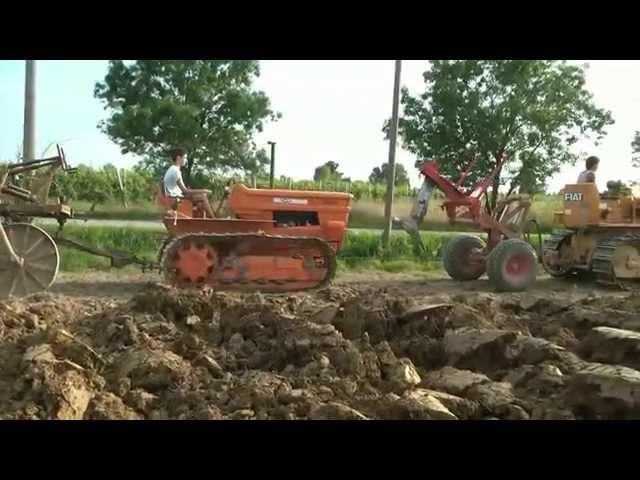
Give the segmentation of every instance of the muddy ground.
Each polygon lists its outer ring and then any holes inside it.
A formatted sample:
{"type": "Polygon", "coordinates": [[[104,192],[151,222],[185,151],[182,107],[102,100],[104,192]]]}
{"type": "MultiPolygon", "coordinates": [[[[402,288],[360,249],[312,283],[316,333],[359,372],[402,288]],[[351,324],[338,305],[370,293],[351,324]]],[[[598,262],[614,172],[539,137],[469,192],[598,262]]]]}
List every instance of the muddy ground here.
{"type": "Polygon", "coordinates": [[[593,284],[564,282],[543,278],[527,294],[497,294],[489,291],[486,279],[459,285],[439,275],[352,274],[340,277],[333,286],[316,292],[281,295],[244,295],[215,292],[179,292],[156,283],[156,276],[91,274],[62,276],[51,292],[0,303],[0,419],[368,419],[605,419],[640,418],[640,295],[595,288],[593,284]]]}
{"type": "MultiPolygon", "coordinates": [[[[461,283],[452,281],[444,272],[430,272],[391,273],[379,271],[366,270],[361,272],[353,271],[339,272],[333,284],[347,286],[400,289],[410,295],[417,296],[456,292],[490,292],[491,290],[486,277],[473,281],[461,283]]],[[[141,273],[137,268],[129,267],[123,270],[91,271],[83,273],[72,273],[64,272],[60,274],[51,289],[52,293],[81,298],[87,297],[127,299],[142,289],[149,283],[159,282],[158,273],[141,273]]],[[[571,297],[593,294],[610,296],[620,294],[614,290],[603,288],[590,281],[575,281],[554,279],[543,273],[539,273],[537,281],[530,292],[537,294],[557,293],[571,297]]]]}

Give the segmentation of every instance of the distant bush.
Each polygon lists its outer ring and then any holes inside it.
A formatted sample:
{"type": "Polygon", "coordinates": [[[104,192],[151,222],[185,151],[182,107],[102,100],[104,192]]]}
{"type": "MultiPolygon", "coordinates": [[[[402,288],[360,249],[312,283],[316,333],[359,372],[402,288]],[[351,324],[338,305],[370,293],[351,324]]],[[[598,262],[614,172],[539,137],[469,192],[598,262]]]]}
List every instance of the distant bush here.
{"type": "MultiPolygon", "coordinates": [[[[112,165],[106,165],[98,169],[81,164],[75,174],[60,173],[56,178],[51,191],[52,196],[63,196],[68,199],[86,202],[91,205],[91,211],[95,210],[97,206],[122,200],[125,194],[127,202],[136,203],[152,200],[154,189],[162,180],[145,171],[137,169],[128,169],[120,170],[124,188],[124,195],[120,187],[117,168],[112,165]]],[[[383,199],[387,186],[363,181],[350,181],[338,180],[320,181],[306,180],[294,181],[286,177],[282,177],[274,181],[274,188],[313,191],[330,191],[351,193],[356,200],[365,199],[383,199]]],[[[228,181],[241,182],[250,187],[269,188],[269,178],[235,177],[209,177],[198,172],[191,177],[190,186],[211,190],[214,198],[220,198],[228,181]]],[[[416,196],[416,190],[407,185],[397,186],[394,193],[397,198],[416,196]]]]}

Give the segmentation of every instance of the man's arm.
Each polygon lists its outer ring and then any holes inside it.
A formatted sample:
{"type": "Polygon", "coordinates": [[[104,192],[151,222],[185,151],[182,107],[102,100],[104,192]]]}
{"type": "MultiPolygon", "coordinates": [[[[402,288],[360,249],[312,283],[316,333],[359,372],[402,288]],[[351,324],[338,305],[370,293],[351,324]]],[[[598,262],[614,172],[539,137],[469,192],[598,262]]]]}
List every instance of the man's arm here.
{"type": "Polygon", "coordinates": [[[181,174],[176,182],[183,193],[183,195],[187,196],[195,194],[203,194],[207,195],[211,193],[211,191],[206,189],[191,189],[187,187],[186,186],[183,181],[181,174]]]}
{"type": "Polygon", "coordinates": [[[183,194],[185,194],[185,195],[189,193],[189,190],[184,183],[182,177],[181,171],[178,171],[179,173],[177,180],[177,183],[183,194]]]}
{"type": "Polygon", "coordinates": [[[211,194],[211,191],[206,189],[191,189],[186,186],[182,178],[180,170],[177,179],[177,183],[182,192],[184,196],[188,196],[196,194],[202,194],[207,195],[211,194]]]}
{"type": "Polygon", "coordinates": [[[593,172],[588,172],[586,176],[586,179],[588,183],[595,183],[595,173],[593,172]]]}

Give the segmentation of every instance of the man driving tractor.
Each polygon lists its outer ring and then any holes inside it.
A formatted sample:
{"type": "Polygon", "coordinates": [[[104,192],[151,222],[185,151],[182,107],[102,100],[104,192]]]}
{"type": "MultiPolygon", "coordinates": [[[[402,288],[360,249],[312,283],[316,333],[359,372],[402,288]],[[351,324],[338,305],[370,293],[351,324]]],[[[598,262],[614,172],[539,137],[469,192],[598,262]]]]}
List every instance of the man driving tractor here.
{"type": "MultiPolygon", "coordinates": [[[[599,165],[599,158],[595,156],[591,156],[586,159],[586,170],[580,173],[577,183],[595,183],[595,173],[599,165]]],[[[601,194],[601,198],[614,198],[623,195],[631,195],[631,190],[624,182],[618,181],[608,181],[606,185],[608,190],[601,194]]]]}
{"type": "Polygon", "coordinates": [[[177,199],[185,198],[193,201],[195,205],[204,210],[210,218],[216,218],[208,200],[208,191],[192,189],[187,188],[183,181],[180,168],[186,164],[186,151],[182,148],[175,148],[170,153],[172,164],[164,175],[163,183],[166,196],[177,199]]]}
{"type": "Polygon", "coordinates": [[[595,173],[598,167],[600,159],[595,156],[591,156],[586,159],[586,170],[580,173],[577,183],[595,183],[595,173]]]}

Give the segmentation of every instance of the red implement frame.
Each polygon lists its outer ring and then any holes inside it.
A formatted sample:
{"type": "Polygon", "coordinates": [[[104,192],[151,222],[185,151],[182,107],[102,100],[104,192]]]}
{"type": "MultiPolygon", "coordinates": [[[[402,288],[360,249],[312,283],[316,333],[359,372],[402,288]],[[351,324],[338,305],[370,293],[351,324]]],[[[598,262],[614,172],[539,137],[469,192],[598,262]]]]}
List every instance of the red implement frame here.
{"type": "Polygon", "coordinates": [[[461,190],[462,184],[468,175],[472,166],[476,163],[475,159],[470,163],[455,184],[440,174],[437,162],[433,160],[422,162],[421,173],[437,186],[445,195],[447,200],[442,204],[445,209],[450,220],[455,220],[457,216],[457,207],[467,207],[473,219],[479,222],[481,215],[481,199],[504,164],[505,159],[503,156],[497,163],[491,174],[476,184],[472,189],[467,192],[461,190]]]}
{"type": "Polygon", "coordinates": [[[487,232],[489,238],[487,246],[489,251],[504,238],[520,238],[530,207],[530,203],[527,199],[520,197],[511,197],[499,202],[493,214],[489,214],[483,211],[481,202],[483,197],[506,161],[504,154],[497,162],[492,172],[470,189],[465,192],[461,186],[476,162],[475,157],[465,169],[455,184],[440,174],[437,162],[433,160],[418,162],[417,166],[425,177],[442,191],[446,198],[442,205],[447,214],[450,223],[463,223],[472,224],[487,232]]]}

